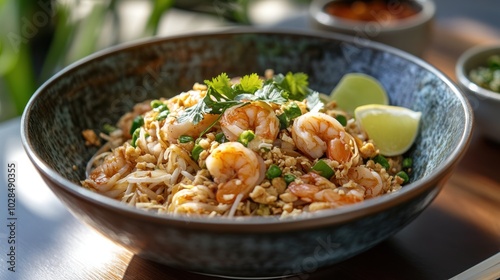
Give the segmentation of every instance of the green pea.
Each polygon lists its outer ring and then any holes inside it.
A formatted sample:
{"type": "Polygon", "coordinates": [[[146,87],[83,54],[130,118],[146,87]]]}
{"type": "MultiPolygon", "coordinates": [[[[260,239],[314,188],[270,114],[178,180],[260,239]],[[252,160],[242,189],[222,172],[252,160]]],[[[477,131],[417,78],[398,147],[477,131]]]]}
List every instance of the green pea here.
{"type": "Polygon", "coordinates": [[[403,184],[405,184],[409,182],[409,177],[407,173],[403,171],[401,171],[399,172],[395,175],[403,179],[403,184]]]}
{"type": "Polygon", "coordinates": [[[294,102],[290,102],[283,110],[283,114],[277,116],[278,119],[280,124],[280,129],[285,129],[289,126],[291,121],[302,114],[300,107],[294,102]]]}
{"type": "Polygon", "coordinates": [[[402,167],[406,169],[411,168],[413,164],[412,158],[407,157],[409,158],[404,158],[402,162],[402,167]]]}
{"type": "Polygon", "coordinates": [[[156,120],[163,120],[167,117],[170,112],[168,108],[162,101],[158,100],[153,100],[150,104],[154,111],[160,112],[160,113],[156,118],[156,120]]]}
{"type": "Polygon", "coordinates": [[[153,108],[154,109],[159,107],[160,106],[164,105],[162,101],[158,100],[152,100],[150,104],[151,108],[153,108]]]}
{"type": "Polygon", "coordinates": [[[291,174],[285,174],[284,177],[284,179],[287,185],[290,184],[290,183],[295,181],[296,178],[297,177],[291,174]]]}
{"type": "Polygon", "coordinates": [[[289,120],[292,120],[296,118],[297,117],[302,115],[302,112],[300,108],[295,102],[292,102],[284,108],[284,112],[289,120]]]}
{"type": "Polygon", "coordinates": [[[167,106],[163,104],[159,105],[155,108],[153,109],[156,111],[160,112],[167,111],[169,110],[167,106]]]}
{"type": "Polygon", "coordinates": [[[192,137],[188,135],[181,135],[179,138],[179,143],[188,143],[194,141],[193,137],[192,137]]]}
{"type": "Polygon", "coordinates": [[[280,124],[280,129],[285,129],[289,126],[289,122],[288,118],[285,113],[282,114],[277,116],[278,119],[280,124]]]}
{"type": "Polygon", "coordinates": [[[347,124],[347,118],[343,115],[338,115],[334,118],[343,126],[346,126],[347,124]]]}
{"type": "Polygon", "coordinates": [[[198,161],[200,155],[203,150],[204,150],[200,145],[196,144],[193,148],[191,153],[191,157],[196,161],[198,161]]]}
{"type": "Polygon", "coordinates": [[[142,115],[137,115],[132,122],[132,123],[129,134],[133,134],[136,130],[136,129],[144,125],[144,119],[142,115]]]}
{"type": "Polygon", "coordinates": [[[266,177],[271,180],[272,179],[281,176],[282,172],[278,165],[274,165],[276,164],[271,164],[266,173],[266,177]]]}
{"type": "Polygon", "coordinates": [[[217,133],[215,137],[215,140],[219,143],[223,143],[227,142],[227,139],[224,133],[222,132],[218,133],[217,133]]]}
{"type": "Polygon", "coordinates": [[[242,143],[245,146],[247,146],[249,142],[253,140],[255,137],[255,136],[254,132],[250,130],[246,130],[241,133],[238,138],[238,142],[242,143]]]}
{"type": "Polygon", "coordinates": [[[379,154],[373,158],[374,162],[379,164],[388,171],[390,169],[390,165],[387,159],[383,156],[379,154]]]}
{"type": "Polygon", "coordinates": [[[131,144],[134,148],[136,147],[136,143],[140,135],[140,129],[141,131],[140,127],[136,129],[132,134],[132,139],[131,144]]]}
{"type": "Polygon", "coordinates": [[[170,112],[167,108],[166,110],[160,111],[160,113],[156,116],[156,120],[160,120],[159,121],[163,120],[167,118],[170,112]]]}
{"type": "Polygon", "coordinates": [[[323,160],[319,160],[312,166],[312,170],[316,171],[322,176],[328,179],[330,179],[335,173],[333,169],[323,160]]]}

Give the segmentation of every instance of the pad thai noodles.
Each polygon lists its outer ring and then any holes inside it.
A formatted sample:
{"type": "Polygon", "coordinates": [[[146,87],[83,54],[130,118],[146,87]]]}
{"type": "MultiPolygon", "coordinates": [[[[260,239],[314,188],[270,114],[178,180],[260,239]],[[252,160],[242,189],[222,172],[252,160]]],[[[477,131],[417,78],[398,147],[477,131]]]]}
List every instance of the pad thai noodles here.
{"type": "Polygon", "coordinates": [[[150,100],[136,105],[131,112],[124,115],[115,126],[107,126],[107,133],[100,132],[100,136],[105,142],[87,165],[87,178],[81,183],[84,187],[132,206],[160,213],[217,216],[291,216],[356,203],[399,190],[406,181],[405,176],[397,176],[399,171],[411,171],[403,165],[403,156],[384,157],[352,117],[337,108],[335,101],[325,101],[321,94],[309,88],[307,74],[301,73],[275,74],[269,69],[263,77],[253,74],[231,79],[224,73],[202,84],[196,83],[192,89],[169,99],[150,100]]]}

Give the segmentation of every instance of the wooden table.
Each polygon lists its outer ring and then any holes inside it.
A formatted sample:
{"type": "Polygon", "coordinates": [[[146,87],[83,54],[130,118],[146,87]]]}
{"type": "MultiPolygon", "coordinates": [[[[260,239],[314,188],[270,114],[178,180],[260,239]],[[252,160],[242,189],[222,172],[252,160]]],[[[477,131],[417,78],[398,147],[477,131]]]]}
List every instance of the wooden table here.
{"type": "MultiPolygon", "coordinates": [[[[42,181],[22,149],[19,133],[20,118],[0,124],[0,160],[2,168],[0,172],[0,218],[2,222],[0,228],[0,279],[218,279],[214,277],[181,271],[143,259],[116,245],[75,219],[61,204],[42,181]],[[7,210],[6,165],[12,163],[16,164],[16,227],[14,233],[16,244],[15,272],[9,271],[8,239],[12,234],[7,228],[8,216],[7,210]]],[[[435,201],[412,223],[393,237],[364,253],[336,265],[318,270],[310,274],[296,276],[291,279],[448,279],[493,256],[500,251],[500,145],[482,138],[476,131],[469,150],[435,201]]],[[[459,54],[471,45],[490,40],[488,36],[464,37],[442,26],[437,26],[435,40],[423,58],[454,79],[454,64],[459,54]]],[[[500,254],[489,261],[500,263],[500,254]]]]}

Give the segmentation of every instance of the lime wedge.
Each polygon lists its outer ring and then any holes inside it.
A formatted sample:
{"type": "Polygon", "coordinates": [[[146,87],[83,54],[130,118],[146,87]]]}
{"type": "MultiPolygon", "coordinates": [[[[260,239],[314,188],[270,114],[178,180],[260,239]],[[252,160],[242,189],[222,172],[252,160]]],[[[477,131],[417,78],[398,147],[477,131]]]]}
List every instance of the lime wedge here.
{"type": "Polygon", "coordinates": [[[372,141],[379,150],[382,155],[387,156],[393,156],[405,153],[413,144],[418,133],[420,119],[421,113],[403,107],[395,106],[370,104],[356,108],[354,113],[356,119],[372,141]]]}
{"type": "Polygon", "coordinates": [[[352,116],[356,107],[369,104],[380,104],[387,105],[389,102],[387,94],[385,90],[379,82],[378,80],[368,75],[360,73],[350,73],[344,75],[337,85],[330,94],[331,99],[336,101],[338,107],[352,116]]]}

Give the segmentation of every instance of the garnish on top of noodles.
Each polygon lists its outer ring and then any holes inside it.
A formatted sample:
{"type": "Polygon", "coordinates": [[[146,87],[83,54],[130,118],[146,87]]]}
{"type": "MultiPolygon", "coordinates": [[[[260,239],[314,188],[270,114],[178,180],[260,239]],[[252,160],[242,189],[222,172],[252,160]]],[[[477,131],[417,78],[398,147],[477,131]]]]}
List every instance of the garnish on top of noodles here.
{"type": "Polygon", "coordinates": [[[301,101],[307,97],[309,102],[307,103],[308,109],[318,111],[323,105],[319,98],[319,93],[308,88],[308,76],[303,73],[292,73],[290,72],[285,75],[280,74],[276,75],[270,79],[264,81],[255,73],[243,76],[238,83],[232,84],[230,79],[225,72],[210,80],[204,80],[208,87],[207,92],[202,101],[193,106],[186,109],[176,120],[180,123],[189,121],[195,124],[199,123],[203,118],[204,114],[222,114],[227,108],[238,105],[243,106],[252,101],[261,101],[270,103],[283,104],[290,100],[294,100],[301,101]]]}
{"type": "Polygon", "coordinates": [[[410,160],[398,155],[387,157],[381,155],[375,144],[352,116],[337,107],[335,101],[321,102],[319,93],[309,88],[308,76],[303,73],[276,74],[267,72],[265,78],[252,74],[231,80],[225,72],[203,84],[194,84],[193,89],[168,99],[159,99],[138,104],[118,122],[116,130],[103,137],[109,142],[89,161],[87,178],[81,183],[85,187],[133,206],[161,213],[218,216],[290,216],[355,203],[398,190],[407,180],[412,167],[410,160]]]}

